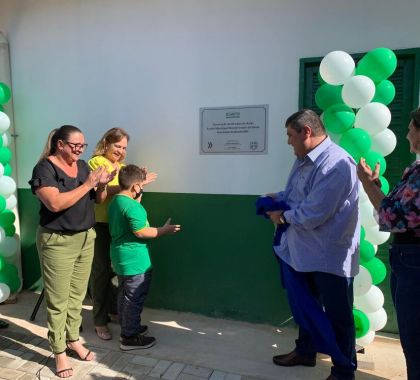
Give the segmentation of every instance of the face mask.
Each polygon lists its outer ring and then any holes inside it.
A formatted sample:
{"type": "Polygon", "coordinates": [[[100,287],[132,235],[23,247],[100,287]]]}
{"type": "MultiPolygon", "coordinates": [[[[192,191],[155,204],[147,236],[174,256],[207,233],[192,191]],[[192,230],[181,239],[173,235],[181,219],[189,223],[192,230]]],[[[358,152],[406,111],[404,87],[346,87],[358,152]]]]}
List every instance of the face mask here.
{"type": "Polygon", "coordinates": [[[136,200],[143,194],[143,190],[141,187],[139,192],[138,193],[135,189],[135,194],[134,199],[136,200]]]}

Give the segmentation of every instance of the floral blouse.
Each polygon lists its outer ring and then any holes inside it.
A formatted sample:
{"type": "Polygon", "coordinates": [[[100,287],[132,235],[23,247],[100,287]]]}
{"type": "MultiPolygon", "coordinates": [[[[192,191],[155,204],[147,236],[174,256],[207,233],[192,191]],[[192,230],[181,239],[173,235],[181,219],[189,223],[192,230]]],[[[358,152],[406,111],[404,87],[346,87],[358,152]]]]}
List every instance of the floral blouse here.
{"type": "Polygon", "coordinates": [[[381,230],[399,233],[407,232],[416,237],[420,237],[420,160],[417,160],[405,170],[401,180],[395,187],[390,194],[383,199],[379,212],[379,222],[381,230]]]}

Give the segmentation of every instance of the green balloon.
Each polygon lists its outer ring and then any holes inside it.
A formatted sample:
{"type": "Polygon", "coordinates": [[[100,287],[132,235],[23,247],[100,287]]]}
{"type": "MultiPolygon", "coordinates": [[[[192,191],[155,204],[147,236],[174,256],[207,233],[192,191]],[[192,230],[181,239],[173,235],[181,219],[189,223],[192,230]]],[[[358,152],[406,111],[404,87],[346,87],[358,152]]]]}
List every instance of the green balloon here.
{"type": "Polygon", "coordinates": [[[386,79],[376,85],[376,88],[374,97],[371,102],[378,102],[383,104],[386,105],[390,104],[393,100],[395,96],[396,91],[394,86],[393,83],[386,79]]]}
{"type": "Polygon", "coordinates": [[[7,147],[0,147],[0,163],[2,163],[4,165],[10,161],[12,155],[11,150],[7,147]]]}
{"type": "Polygon", "coordinates": [[[6,202],[5,198],[1,195],[0,196],[0,212],[4,211],[6,207],[6,202]]]}
{"type": "Polygon", "coordinates": [[[0,112],[4,112],[4,108],[0,103],[0,112]]]}
{"type": "Polygon", "coordinates": [[[6,236],[13,237],[15,235],[16,231],[16,226],[15,228],[14,224],[10,224],[12,225],[7,225],[2,228],[5,230],[6,236]]]}
{"type": "Polygon", "coordinates": [[[322,85],[326,83],[322,78],[320,74],[320,73],[319,69],[317,73],[317,78],[318,82],[322,85]]]}
{"type": "Polygon", "coordinates": [[[365,240],[366,233],[364,228],[365,227],[361,226],[360,235],[360,241],[361,243],[364,239],[365,240]]]}
{"type": "Polygon", "coordinates": [[[9,163],[6,163],[4,166],[4,175],[9,176],[11,176],[12,172],[12,168],[9,163]]]}
{"type": "Polygon", "coordinates": [[[5,84],[1,82],[0,83],[0,104],[3,104],[9,101],[11,96],[11,92],[9,87],[5,84]]]}
{"type": "Polygon", "coordinates": [[[0,226],[4,228],[13,224],[14,223],[16,218],[14,213],[10,210],[7,210],[7,209],[1,212],[0,213],[0,226]]]}
{"type": "Polygon", "coordinates": [[[386,196],[389,193],[390,187],[389,183],[385,177],[381,176],[380,175],[379,179],[381,183],[381,190],[386,196]]]}
{"type": "Polygon", "coordinates": [[[365,130],[358,128],[351,128],[344,133],[339,141],[339,145],[349,153],[353,157],[356,162],[359,162],[360,158],[366,154],[369,150],[371,146],[371,140],[369,134],[365,130]]]}
{"type": "Polygon", "coordinates": [[[386,269],[385,265],[381,260],[376,257],[373,257],[372,259],[366,262],[362,260],[361,261],[361,265],[365,267],[369,272],[371,275],[373,284],[376,285],[380,283],[385,279],[386,275],[386,269]]]}
{"type": "Polygon", "coordinates": [[[15,292],[20,288],[21,283],[16,266],[11,264],[6,263],[3,268],[3,269],[0,273],[0,283],[4,283],[8,285],[10,289],[10,293],[15,292]]]}
{"type": "Polygon", "coordinates": [[[356,338],[360,338],[367,334],[367,331],[368,333],[370,327],[370,323],[368,318],[366,314],[360,310],[354,308],[353,310],[353,314],[355,326],[356,334],[356,338]]]}
{"type": "Polygon", "coordinates": [[[364,57],[358,62],[356,70],[356,75],[363,75],[367,76],[377,83],[391,76],[395,70],[397,65],[397,59],[393,51],[387,48],[376,48],[364,55],[364,57]]]}
{"type": "Polygon", "coordinates": [[[363,262],[367,262],[369,261],[375,256],[375,252],[374,247],[369,241],[363,240],[362,240],[360,244],[360,257],[363,262]]]}
{"type": "Polygon", "coordinates": [[[366,162],[373,171],[374,169],[376,164],[379,163],[380,165],[379,175],[383,175],[386,169],[386,161],[384,157],[379,153],[374,151],[370,151],[363,156],[365,158],[366,162]]]}
{"type": "Polygon", "coordinates": [[[323,119],[325,127],[328,131],[336,134],[340,134],[353,127],[355,119],[355,114],[353,110],[348,106],[344,104],[335,104],[327,109],[324,114],[323,119]]]}
{"type": "Polygon", "coordinates": [[[4,257],[2,256],[0,256],[0,272],[2,271],[6,263],[4,257]]]}
{"type": "Polygon", "coordinates": [[[342,104],[344,103],[341,96],[341,92],[342,86],[335,86],[328,84],[323,84],[317,89],[315,96],[315,102],[320,109],[324,111],[333,105],[338,104],[342,104]]]}

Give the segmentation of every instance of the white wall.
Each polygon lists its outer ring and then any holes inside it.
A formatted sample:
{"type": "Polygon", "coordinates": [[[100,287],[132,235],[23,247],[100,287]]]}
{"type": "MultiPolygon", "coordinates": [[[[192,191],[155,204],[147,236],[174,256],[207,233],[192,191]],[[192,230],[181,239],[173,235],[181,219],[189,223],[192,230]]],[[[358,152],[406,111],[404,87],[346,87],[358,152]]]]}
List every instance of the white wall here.
{"type": "Polygon", "coordinates": [[[293,157],[285,139],[284,120],[298,108],[299,58],[324,55],[333,50],[344,50],[350,53],[366,51],[381,46],[397,49],[420,46],[420,1],[416,0],[292,0],[159,0],[0,0],[0,25],[10,44],[17,139],[18,181],[19,188],[26,188],[33,167],[42,149],[48,131],[65,123],[75,124],[83,130],[91,149],[104,131],[114,126],[124,127],[131,134],[128,161],[141,164],[159,173],[159,180],[148,190],[169,192],[244,194],[258,194],[275,190],[284,186],[293,157]],[[214,156],[199,156],[199,107],[247,105],[270,104],[268,155],[214,156]]]}

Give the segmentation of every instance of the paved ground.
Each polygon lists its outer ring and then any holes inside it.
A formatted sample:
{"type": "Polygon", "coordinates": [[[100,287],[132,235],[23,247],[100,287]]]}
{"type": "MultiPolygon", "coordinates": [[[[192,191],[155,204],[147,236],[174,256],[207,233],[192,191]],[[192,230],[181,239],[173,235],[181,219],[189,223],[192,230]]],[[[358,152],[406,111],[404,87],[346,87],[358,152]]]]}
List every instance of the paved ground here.
{"type": "MultiPolygon", "coordinates": [[[[209,318],[194,314],[150,309],[144,311],[143,322],[149,325],[150,335],[157,337],[157,344],[150,349],[132,351],[128,353],[119,351],[118,342],[119,327],[114,324],[110,325],[114,338],[110,341],[101,341],[94,332],[91,317],[91,307],[86,305],[83,312],[84,320],[82,338],[96,355],[94,362],[84,362],[71,358],[71,364],[74,370],[72,379],[83,380],[106,379],[183,380],[244,380],[265,379],[269,380],[290,379],[324,379],[329,375],[330,361],[327,356],[319,356],[316,367],[279,368],[271,363],[272,355],[291,351],[296,333],[295,329],[288,323],[284,328],[226,320],[209,318]]],[[[10,327],[0,331],[0,379],[13,379],[24,380],[57,378],[53,372],[54,361],[49,350],[46,338],[46,325],[45,304],[42,305],[34,322],[28,322],[38,296],[35,292],[22,292],[17,304],[0,306],[0,318],[10,321],[10,327]]],[[[381,336],[365,349],[365,354],[358,354],[359,366],[356,379],[363,380],[386,379],[398,380],[406,379],[403,355],[397,337],[385,337],[381,336]]]]}

